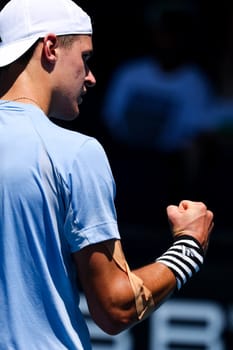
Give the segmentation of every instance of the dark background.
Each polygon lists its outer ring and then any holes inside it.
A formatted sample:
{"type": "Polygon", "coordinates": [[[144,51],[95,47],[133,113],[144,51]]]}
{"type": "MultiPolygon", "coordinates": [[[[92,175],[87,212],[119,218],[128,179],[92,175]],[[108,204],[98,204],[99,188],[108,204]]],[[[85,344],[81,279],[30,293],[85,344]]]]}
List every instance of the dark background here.
{"type": "MultiPolygon", "coordinates": [[[[127,182],[127,167],[129,167],[131,154],[121,145],[111,139],[101,119],[101,108],[104,95],[108,87],[108,83],[115,68],[129,58],[146,53],[147,45],[141,37],[141,27],[143,8],[147,2],[121,1],[89,1],[79,2],[92,17],[94,30],[93,40],[94,44],[94,54],[91,60],[90,65],[97,79],[97,86],[88,92],[81,107],[81,114],[79,118],[68,126],[96,137],[104,146],[110,161],[117,186],[117,196],[116,203],[119,214],[119,224],[125,249],[130,265],[134,267],[147,263],[153,260],[167,248],[171,241],[171,237],[165,213],[166,203],[161,199],[160,213],[155,211],[152,215],[155,199],[149,194],[144,196],[145,216],[139,220],[138,216],[131,210],[130,193],[125,192],[124,181],[127,182]],[[148,220],[148,215],[153,216],[153,220],[148,220]]],[[[233,185],[232,178],[233,140],[231,130],[225,134],[214,133],[209,135],[204,135],[200,143],[200,156],[197,171],[198,175],[194,183],[184,193],[178,192],[170,199],[178,202],[184,195],[191,199],[205,201],[215,214],[215,226],[205,264],[199,274],[175,296],[179,298],[189,298],[215,300],[225,307],[233,303],[232,276],[233,259],[232,255],[233,239],[232,206],[233,185]]],[[[195,31],[195,47],[193,51],[194,59],[205,71],[211,81],[216,92],[220,96],[233,96],[232,81],[232,44],[233,40],[232,29],[232,2],[226,0],[215,2],[208,0],[201,0],[198,4],[199,11],[195,31]]],[[[148,330],[148,323],[144,322],[132,330],[135,340],[135,350],[146,350],[148,330]]],[[[233,349],[231,330],[226,328],[226,350],[233,349]]],[[[143,157],[138,149],[139,161],[143,157]]],[[[141,179],[137,179],[143,189],[144,183],[140,183],[141,179]]]]}

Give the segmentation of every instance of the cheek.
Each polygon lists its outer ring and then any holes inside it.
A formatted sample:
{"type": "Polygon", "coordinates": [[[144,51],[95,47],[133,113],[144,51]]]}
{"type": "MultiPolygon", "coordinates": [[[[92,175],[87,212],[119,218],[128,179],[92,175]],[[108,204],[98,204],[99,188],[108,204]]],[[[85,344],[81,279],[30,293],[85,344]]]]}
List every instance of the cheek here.
{"type": "Polygon", "coordinates": [[[73,82],[73,90],[77,92],[76,93],[79,97],[83,92],[84,88],[85,76],[85,71],[83,69],[79,69],[77,70],[76,71],[75,78],[73,82]]]}
{"type": "Polygon", "coordinates": [[[69,57],[65,55],[65,59],[61,62],[60,69],[60,87],[61,85],[65,89],[67,94],[76,95],[80,93],[83,87],[85,79],[86,74],[85,69],[85,67],[82,59],[76,55],[70,55],[69,57]]]}
{"type": "Polygon", "coordinates": [[[70,65],[69,69],[68,67],[67,77],[68,81],[81,85],[83,85],[85,78],[85,70],[83,65],[77,65],[77,62],[76,64],[70,65]]]}
{"type": "Polygon", "coordinates": [[[84,81],[86,73],[85,70],[85,66],[82,64],[78,65],[76,65],[76,74],[75,72],[76,78],[77,80],[81,80],[84,81]]]}

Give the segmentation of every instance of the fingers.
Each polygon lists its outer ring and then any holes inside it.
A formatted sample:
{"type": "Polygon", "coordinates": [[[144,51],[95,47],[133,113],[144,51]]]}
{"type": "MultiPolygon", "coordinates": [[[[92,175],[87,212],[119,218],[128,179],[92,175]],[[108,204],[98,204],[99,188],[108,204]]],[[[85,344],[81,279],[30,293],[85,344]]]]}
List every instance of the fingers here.
{"type": "Polygon", "coordinates": [[[207,210],[207,219],[209,223],[208,232],[210,233],[212,230],[214,226],[213,218],[214,218],[213,212],[209,210],[207,210]]]}
{"type": "Polygon", "coordinates": [[[207,210],[207,209],[206,205],[202,202],[196,202],[188,200],[182,200],[179,204],[179,209],[181,209],[182,211],[182,209],[186,210],[193,207],[194,206],[198,206],[202,208],[204,209],[202,210],[207,210]]]}
{"type": "Polygon", "coordinates": [[[208,233],[210,234],[214,226],[214,222],[211,222],[208,229],[208,233]]]}
{"type": "MultiPolygon", "coordinates": [[[[202,210],[207,210],[207,209],[206,205],[202,202],[196,202],[188,200],[182,200],[179,204],[178,206],[174,205],[169,205],[167,208],[167,212],[169,216],[175,214],[177,214],[177,212],[183,212],[186,210],[191,209],[196,206],[198,206],[202,208],[202,210]]],[[[208,212],[213,214],[212,215],[214,214],[211,212],[210,211],[208,212]]]]}
{"type": "Polygon", "coordinates": [[[191,202],[186,200],[184,200],[179,203],[179,208],[180,210],[184,210],[188,209],[188,208],[191,204],[191,202]]]}

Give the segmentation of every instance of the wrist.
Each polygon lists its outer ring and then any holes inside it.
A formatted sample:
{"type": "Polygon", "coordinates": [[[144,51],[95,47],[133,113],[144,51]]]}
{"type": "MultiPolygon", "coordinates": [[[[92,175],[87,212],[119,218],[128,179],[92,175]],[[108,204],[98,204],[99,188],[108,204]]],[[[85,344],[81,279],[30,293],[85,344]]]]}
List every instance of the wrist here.
{"type": "Polygon", "coordinates": [[[179,290],[193,275],[199,271],[204,261],[204,251],[200,243],[196,239],[189,235],[182,235],[175,238],[173,245],[160,257],[156,261],[164,264],[171,269],[174,274],[176,278],[177,284],[177,289],[179,290]]]}

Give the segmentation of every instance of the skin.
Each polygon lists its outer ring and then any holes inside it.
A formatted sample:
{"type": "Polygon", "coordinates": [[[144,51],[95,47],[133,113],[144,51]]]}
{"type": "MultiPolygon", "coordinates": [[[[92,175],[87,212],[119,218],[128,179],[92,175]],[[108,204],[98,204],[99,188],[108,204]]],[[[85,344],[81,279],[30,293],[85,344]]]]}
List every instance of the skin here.
{"type": "MultiPolygon", "coordinates": [[[[79,105],[82,101],[82,96],[87,93],[87,88],[95,85],[96,81],[94,76],[88,66],[87,62],[93,52],[92,39],[90,35],[79,35],[71,48],[65,48],[60,45],[55,34],[50,33],[37,46],[32,58],[29,62],[26,67],[16,63],[9,66],[8,70],[2,72],[2,80],[5,86],[10,87],[5,91],[0,91],[1,99],[8,100],[12,100],[21,96],[26,96],[35,100],[42,110],[50,117],[69,120],[75,119],[79,114],[79,105]]],[[[17,102],[32,103],[30,100],[23,100],[17,102]]]]}
{"type": "MultiPolygon", "coordinates": [[[[76,118],[79,113],[79,104],[88,88],[94,86],[96,82],[95,78],[88,66],[87,61],[93,50],[91,36],[85,35],[78,36],[71,48],[62,48],[55,34],[50,33],[37,46],[32,57],[26,67],[18,63],[13,64],[1,72],[1,79],[4,84],[0,84],[0,97],[5,100],[12,100],[22,96],[26,96],[34,100],[37,105],[50,117],[62,118],[62,116],[69,120],[76,118]]],[[[104,244],[100,243],[87,247],[73,254],[73,259],[76,266],[80,282],[85,293],[91,314],[98,326],[108,333],[114,335],[130,327],[138,322],[134,296],[127,274],[119,268],[104,244]]],[[[168,219],[174,237],[185,234],[195,237],[206,252],[213,224],[213,213],[206,208],[204,203],[184,200],[178,206],[172,205],[167,208],[168,219]]],[[[170,269],[161,263],[154,262],[131,272],[143,280],[144,284],[152,293],[155,305],[154,311],[172,294],[176,286],[176,280],[170,269]]],[[[34,103],[34,102],[22,99],[21,103],[34,103]]],[[[113,248],[115,240],[109,242],[113,248]]]]}
{"type": "MultiPolygon", "coordinates": [[[[112,258],[106,250],[103,244],[99,243],[85,248],[81,251],[74,254],[74,258],[78,271],[81,282],[88,300],[90,311],[94,320],[107,333],[114,335],[124,330],[138,322],[133,293],[126,273],[119,269],[112,258]]],[[[206,208],[205,204],[199,202],[195,202],[184,200],[177,206],[172,205],[167,207],[167,212],[174,237],[186,234],[194,237],[200,242],[204,250],[207,250],[209,240],[213,225],[213,213],[206,208]]],[[[142,279],[145,285],[152,293],[155,305],[154,311],[171,296],[176,287],[176,281],[174,276],[170,269],[158,262],[153,263],[132,271],[136,275],[142,279]]],[[[114,246],[114,240],[110,243],[114,246]]]]}

